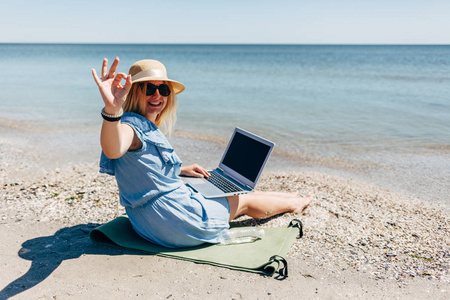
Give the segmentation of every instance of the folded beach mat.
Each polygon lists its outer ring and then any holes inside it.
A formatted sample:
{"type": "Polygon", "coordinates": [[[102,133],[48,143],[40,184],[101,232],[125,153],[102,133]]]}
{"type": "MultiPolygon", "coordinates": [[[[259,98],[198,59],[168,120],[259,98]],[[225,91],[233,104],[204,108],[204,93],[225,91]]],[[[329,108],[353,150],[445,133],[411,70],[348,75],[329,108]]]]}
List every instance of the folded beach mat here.
{"type": "Polygon", "coordinates": [[[283,257],[286,255],[296,238],[300,238],[303,234],[302,229],[302,224],[299,220],[295,219],[286,227],[268,228],[264,228],[265,232],[264,238],[251,243],[224,245],[205,244],[197,247],[171,249],[154,244],[140,237],[133,229],[127,216],[123,215],[95,229],[90,232],[90,237],[94,242],[104,244],[142,251],[155,255],[224,267],[232,269],[258,273],[271,276],[279,269],[280,276],[287,276],[287,262],[283,257]],[[284,265],[280,268],[280,263],[284,265]]]}

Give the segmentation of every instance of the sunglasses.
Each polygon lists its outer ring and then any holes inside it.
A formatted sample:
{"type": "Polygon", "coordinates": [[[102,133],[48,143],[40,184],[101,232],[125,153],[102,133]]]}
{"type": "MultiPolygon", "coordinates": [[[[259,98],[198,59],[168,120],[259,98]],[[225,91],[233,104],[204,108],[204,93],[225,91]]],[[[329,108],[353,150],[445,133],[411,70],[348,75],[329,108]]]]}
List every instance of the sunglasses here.
{"type": "MultiPolygon", "coordinates": [[[[151,83],[147,83],[146,94],[146,96],[150,96],[152,95],[158,90],[161,96],[166,97],[170,95],[171,91],[168,85],[166,84],[165,83],[158,86],[155,85],[151,83]]],[[[140,85],[142,90],[144,89],[145,83],[144,83],[140,85]]]]}

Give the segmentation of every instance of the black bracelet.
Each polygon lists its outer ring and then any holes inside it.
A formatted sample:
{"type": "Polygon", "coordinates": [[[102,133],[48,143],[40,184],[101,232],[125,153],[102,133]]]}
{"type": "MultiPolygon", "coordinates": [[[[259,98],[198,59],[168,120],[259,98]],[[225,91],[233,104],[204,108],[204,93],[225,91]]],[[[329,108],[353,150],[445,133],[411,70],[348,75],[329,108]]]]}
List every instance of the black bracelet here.
{"type": "Polygon", "coordinates": [[[107,114],[103,108],[101,112],[101,116],[102,116],[104,120],[111,122],[115,122],[120,120],[123,114],[124,113],[122,113],[118,115],[113,115],[107,114]]]}

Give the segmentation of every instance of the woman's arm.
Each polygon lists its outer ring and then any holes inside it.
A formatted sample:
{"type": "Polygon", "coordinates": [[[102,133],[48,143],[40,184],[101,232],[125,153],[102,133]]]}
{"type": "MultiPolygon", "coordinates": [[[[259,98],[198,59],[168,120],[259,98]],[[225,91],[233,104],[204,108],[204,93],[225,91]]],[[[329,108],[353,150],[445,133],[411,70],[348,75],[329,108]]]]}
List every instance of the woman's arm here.
{"type": "Polygon", "coordinates": [[[123,124],[119,121],[115,122],[109,122],[104,119],[102,126],[100,138],[101,146],[104,153],[107,157],[111,159],[115,159],[120,157],[126,153],[131,147],[133,145],[133,141],[137,140],[141,141],[137,137],[133,129],[129,125],[123,124]]]}
{"type": "MultiPolygon", "coordinates": [[[[123,73],[115,74],[119,60],[118,56],[114,61],[109,71],[107,69],[108,60],[105,58],[102,65],[102,79],[98,78],[96,71],[92,68],[92,73],[105,105],[105,113],[113,115],[120,115],[123,113],[122,106],[126,99],[126,97],[131,88],[132,83],[131,76],[123,73]],[[124,78],[126,82],[122,87],[120,84],[124,78]]],[[[124,154],[131,148],[135,147],[140,141],[136,136],[133,129],[129,126],[118,121],[112,122],[104,120],[102,125],[101,134],[101,147],[107,157],[112,159],[121,157],[124,154]]]]}

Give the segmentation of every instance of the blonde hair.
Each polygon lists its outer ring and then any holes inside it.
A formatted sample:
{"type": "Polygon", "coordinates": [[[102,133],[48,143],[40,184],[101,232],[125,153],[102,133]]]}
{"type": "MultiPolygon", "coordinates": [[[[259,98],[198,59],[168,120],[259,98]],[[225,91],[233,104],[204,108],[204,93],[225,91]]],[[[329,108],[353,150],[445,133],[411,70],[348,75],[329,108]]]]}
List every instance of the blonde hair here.
{"type": "MultiPolygon", "coordinates": [[[[171,91],[170,95],[168,96],[167,103],[165,107],[162,111],[157,117],[155,121],[156,126],[161,127],[164,133],[169,135],[173,132],[176,121],[176,113],[178,104],[176,95],[170,82],[165,82],[169,87],[171,91]]],[[[140,101],[145,98],[146,93],[147,85],[140,82],[132,85],[131,89],[127,96],[126,100],[123,105],[123,112],[133,112],[141,115],[145,117],[144,113],[145,111],[143,105],[144,101],[140,101]],[[138,92],[138,89],[141,89],[141,93],[138,92]]]]}

